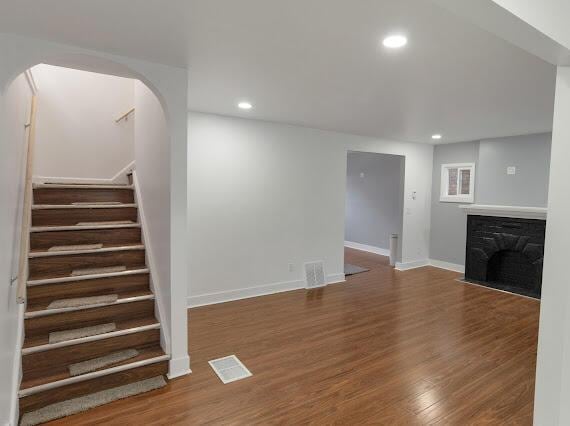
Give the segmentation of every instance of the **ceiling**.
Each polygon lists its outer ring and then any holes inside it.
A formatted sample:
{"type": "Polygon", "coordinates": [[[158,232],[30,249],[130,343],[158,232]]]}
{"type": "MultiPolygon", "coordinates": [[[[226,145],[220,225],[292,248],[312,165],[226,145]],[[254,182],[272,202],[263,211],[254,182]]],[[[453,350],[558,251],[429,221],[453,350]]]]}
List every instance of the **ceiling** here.
{"type": "Polygon", "coordinates": [[[431,134],[442,133],[441,143],[551,131],[556,68],[426,0],[177,0],[96,0],[53,0],[40,2],[33,0],[0,0],[0,27],[3,31],[38,37],[176,66],[189,66],[189,108],[193,110],[282,122],[361,135],[431,143],[431,134]],[[382,37],[393,32],[404,32],[410,41],[407,47],[390,52],[381,46],[382,37]],[[250,100],[255,107],[246,113],[237,109],[236,102],[250,100]]]}

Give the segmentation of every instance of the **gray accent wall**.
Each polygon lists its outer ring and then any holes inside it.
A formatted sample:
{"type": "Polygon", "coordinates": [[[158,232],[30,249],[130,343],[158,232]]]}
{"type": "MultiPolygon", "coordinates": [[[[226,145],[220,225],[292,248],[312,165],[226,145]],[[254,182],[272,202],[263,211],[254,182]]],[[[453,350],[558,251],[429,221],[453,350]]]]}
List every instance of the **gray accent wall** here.
{"type": "Polygon", "coordinates": [[[479,167],[476,173],[476,200],[478,204],[521,206],[546,207],[548,199],[548,185],[550,164],[551,134],[542,134],[521,136],[481,141],[479,151],[479,167]],[[507,167],[516,167],[516,175],[507,175],[507,167]]]}
{"type": "MultiPolygon", "coordinates": [[[[477,163],[479,147],[479,142],[465,142],[452,144],[436,145],[434,151],[434,161],[432,185],[431,235],[430,242],[430,258],[456,264],[464,265],[465,261],[466,229],[466,214],[458,208],[459,203],[440,202],[441,166],[445,164],[455,163],[477,163]]],[[[476,164],[475,173],[477,177],[478,169],[476,164]]],[[[477,196],[477,187],[474,194],[477,196]]]]}
{"type": "Polygon", "coordinates": [[[346,206],[345,240],[388,250],[390,242],[390,235],[394,233],[401,234],[402,220],[404,157],[395,155],[360,152],[349,152],[347,158],[347,183],[346,206]]]}
{"type": "Polygon", "coordinates": [[[465,265],[466,221],[466,214],[457,207],[463,203],[440,202],[441,165],[449,163],[476,163],[475,203],[479,204],[546,207],[547,203],[550,160],[551,134],[547,133],[485,140],[480,141],[438,145],[434,148],[434,161],[432,185],[432,202],[430,252],[430,259],[461,265],[465,265]],[[507,174],[508,167],[516,167],[516,174],[512,175],[507,174]]]}

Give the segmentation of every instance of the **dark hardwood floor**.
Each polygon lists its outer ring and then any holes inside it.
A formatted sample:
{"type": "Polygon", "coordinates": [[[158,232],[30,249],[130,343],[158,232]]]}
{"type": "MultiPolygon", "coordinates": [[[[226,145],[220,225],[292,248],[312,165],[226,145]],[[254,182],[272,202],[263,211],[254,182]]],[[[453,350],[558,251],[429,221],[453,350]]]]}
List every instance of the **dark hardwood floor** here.
{"type": "Polygon", "coordinates": [[[349,277],[346,283],[308,292],[302,290],[189,310],[189,337],[193,374],[170,382],[166,388],[117,402],[51,424],[175,424],[198,425],[309,424],[463,425],[480,424],[505,425],[532,425],[532,417],[539,302],[521,297],[453,281],[459,274],[428,267],[405,272],[394,272],[383,257],[347,249],[346,261],[369,268],[370,272],[349,277]],[[253,377],[226,385],[222,385],[206,361],[235,353],[253,373],[253,377]]]}

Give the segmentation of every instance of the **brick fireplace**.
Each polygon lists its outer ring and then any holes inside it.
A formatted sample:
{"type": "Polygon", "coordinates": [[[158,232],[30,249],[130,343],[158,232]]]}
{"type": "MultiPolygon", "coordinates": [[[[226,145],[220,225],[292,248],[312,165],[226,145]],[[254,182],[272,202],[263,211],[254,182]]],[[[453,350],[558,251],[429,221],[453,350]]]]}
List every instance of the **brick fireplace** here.
{"type": "Polygon", "coordinates": [[[466,266],[465,275],[466,280],[486,286],[540,299],[541,291],[545,233],[546,220],[474,215],[469,215],[467,222],[466,266]]]}

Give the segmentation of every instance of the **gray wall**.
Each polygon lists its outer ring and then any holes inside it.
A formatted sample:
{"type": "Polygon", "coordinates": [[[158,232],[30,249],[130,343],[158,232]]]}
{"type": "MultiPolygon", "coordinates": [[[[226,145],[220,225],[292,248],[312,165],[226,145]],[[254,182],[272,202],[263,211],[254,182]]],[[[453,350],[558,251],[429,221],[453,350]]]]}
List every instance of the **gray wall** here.
{"type": "MultiPolygon", "coordinates": [[[[465,261],[466,227],[466,214],[458,208],[458,203],[439,202],[440,196],[441,170],[442,164],[455,163],[466,163],[477,162],[479,147],[479,142],[466,142],[443,145],[437,145],[434,150],[434,163],[432,185],[431,237],[430,242],[430,258],[463,265],[465,261]]],[[[478,172],[478,168],[476,163],[476,177],[478,172]]],[[[477,187],[474,194],[477,198],[477,187]]]]}
{"type": "Polygon", "coordinates": [[[475,203],[518,206],[534,206],[543,207],[547,205],[548,184],[550,157],[551,133],[485,140],[481,141],[439,145],[434,148],[434,162],[432,186],[432,206],[430,252],[430,258],[461,265],[465,265],[466,223],[466,214],[457,207],[463,203],[444,203],[439,201],[440,195],[441,165],[448,163],[476,162],[475,203]],[[507,169],[510,165],[516,167],[516,175],[507,175],[507,169]]]}
{"type": "Polygon", "coordinates": [[[540,134],[481,141],[479,151],[479,167],[476,171],[476,200],[478,204],[546,207],[548,198],[548,185],[550,161],[551,134],[540,134]],[[508,166],[516,166],[516,175],[507,175],[508,166]]]}
{"type": "Polygon", "coordinates": [[[404,158],[400,156],[361,152],[349,152],[347,163],[347,186],[346,207],[345,240],[385,249],[389,248],[390,234],[395,233],[400,234],[402,226],[403,177],[404,158]]]}

